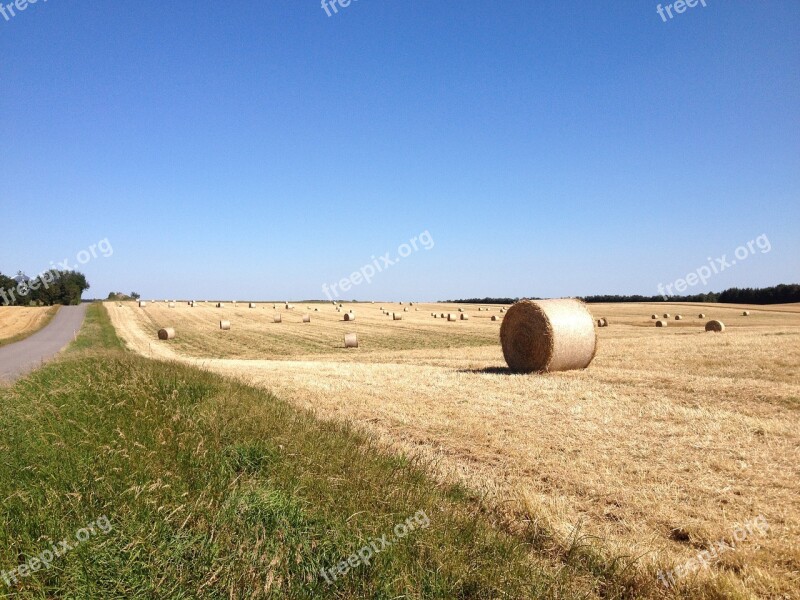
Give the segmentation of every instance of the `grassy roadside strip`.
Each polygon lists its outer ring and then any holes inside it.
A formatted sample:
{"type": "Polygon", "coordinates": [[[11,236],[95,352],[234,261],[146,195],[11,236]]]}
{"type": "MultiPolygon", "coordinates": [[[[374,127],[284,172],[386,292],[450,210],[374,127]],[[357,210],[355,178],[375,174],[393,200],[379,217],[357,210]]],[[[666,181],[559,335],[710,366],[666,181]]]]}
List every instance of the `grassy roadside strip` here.
{"type": "Polygon", "coordinates": [[[48,308],[46,317],[34,328],[23,332],[8,338],[0,339],[0,347],[15,343],[23,340],[33,335],[48,325],[54,318],[61,306],[55,305],[48,308]]]}
{"type": "Polygon", "coordinates": [[[15,593],[14,597],[171,598],[641,598],[645,592],[621,585],[614,569],[603,570],[579,550],[556,559],[536,542],[498,529],[473,496],[463,488],[438,486],[414,462],[378,451],[369,439],[345,425],[321,421],[263,391],[191,367],[148,360],[123,351],[102,305],[91,306],[79,338],[66,355],[0,393],[5,410],[0,415],[0,498],[0,571],[9,571],[101,517],[108,517],[112,530],[97,535],[55,560],[48,570],[40,570],[9,585],[0,577],[0,594],[15,593]],[[343,575],[335,570],[357,551],[385,535],[392,538],[396,526],[422,511],[430,522],[343,575]],[[322,577],[321,570],[333,568],[337,576],[322,577]]]}

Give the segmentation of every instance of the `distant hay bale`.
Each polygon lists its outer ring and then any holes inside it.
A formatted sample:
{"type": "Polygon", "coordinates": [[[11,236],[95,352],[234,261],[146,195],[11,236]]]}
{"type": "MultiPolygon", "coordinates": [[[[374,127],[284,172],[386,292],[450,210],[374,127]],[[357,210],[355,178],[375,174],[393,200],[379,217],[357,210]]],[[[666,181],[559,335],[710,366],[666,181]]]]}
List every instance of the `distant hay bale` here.
{"type": "Polygon", "coordinates": [[[219,301],[216,305],[216,308],[224,308],[224,304],[220,302],[219,301]]]}
{"type": "Polygon", "coordinates": [[[231,329],[231,325],[230,321],[226,320],[221,320],[219,323],[220,329],[226,331],[231,329]]]}
{"type": "Polygon", "coordinates": [[[405,311],[403,312],[408,312],[408,307],[407,307],[403,309],[405,311]]]}
{"type": "Polygon", "coordinates": [[[273,318],[273,322],[276,323],[280,323],[282,322],[282,318],[281,314],[277,313],[276,313],[273,318]]]}
{"type": "Polygon", "coordinates": [[[257,308],[256,304],[251,302],[250,304],[249,302],[249,308],[252,309],[253,309],[257,308]]]}
{"type": "Polygon", "coordinates": [[[457,321],[457,319],[456,315],[452,313],[448,313],[447,318],[448,321],[457,321]]]}
{"type": "Polygon", "coordinates": [[[169,308],[172,309],[176,308],[176,303],[174,302],[170,302],[168,305],[169,308]]]}
{"type": "Polygon", "coordinates": [[[138,305],[139,305],[140,309],[141,308],[147,307],[148,303],[147,301],[139,301],[138,305]]]}
{"type": "Polygon", "coordinates": [[[176,333],[174,328],[163,328],[158,331],[158,336],[159,340],[170,340],[176,338],[176,333]]]}
{"type": "Polygon", "coordinates": [[[667,319],[670,318],[671,315],[668,313],[664,313],[663,316],[663,318],[667,319]]]}
{"type": "Polygon", "coordinates": [[[459,308],[458,311],[459,312],[464,312],[464,309],[463,308],[459,308]]]}
{"type": "Polygon", "coordinates": [[[318,308],[314,308],[314,312],[318,312],[319,310],[318,308]]]}
{"type": "Polygon", "coordinates": [[[710,331],[713,332],[725,332],[725,325],[721,321],[717,320],[711,320],[706,323],[705,328],[706,333],[710,331]]]}
{"type": "Polygon", "coordinates": [[[403,318],[403,314],[401,313],[392,313],[392,316],[393,320],[402,320],[403,318]]]}
{"type": "Polygon", "coordinates": [[[358,341],[356,333],[348,333],[344,335],[344,344],[345,348],[358,348],[358,341]]]}
{"type": "Polygon", "coordinates": [[[500,310],[500,313],[504,313],[505,311],[504,307],[503,309],[502,307],[500,310]]]}
{"type": "Polygon", "coordinates": [[[655,324],[656,327],[667,327],[668,322],[665,320],[657,320],[655,324]]]}
{"type": "Polygon", "coordinates": [[[676,321],[682,320],[683,319],[682,315],[678,314],[674,317],[676,321]]]}
{"type": "Polygon", "coordinates": [[[348,313],[345,313],[344,318],[345,321],[354,321],[356,317],[354,313],[352,311],[348,313]]]}
{"type": "Polygon", "coordinates": [[[498,316],[497,315],[493,315],[491,318],[492,321],[496,321],[498,320],[498,316]]]}
{"type": "Polygon", "coordinates": [[[574,299],[554,299],[537,301],[523,300],[511,306],[501,324],[500,338],[504,356],[511,371],[524,373],[581,369],[588,367],[596,352],[597,338],[593,318],[582,301],[574,299]]]}
{"type": "Polygon", "coordinates": [[[651,317],[652,320],[658,320],[658,315],[656,314],[652,314],[651,317]]]}
{"type": "Polygon", "coordinates": [[[440,318],[445,318],[448,316],[444,313],[441,313],[440,316],[440,318]]]}
{"type": "Polygon", "coordinates": [[[434,313],[432,313],[432,315],[434,318],[438,318],[439,316],[438,314],[434,313]]]}
{"type": "Polygon", "coordinates": [[[310,323],[311,321],[311,315],[309,314],[305,314],[304,316],[303,314],[302,321],[304,323],[310,323]]]}
{"type": "Polygon", "coordinates": [[[600,318],[598,319],[597,320],[597,326],[600,327],[606,327],[608,324],[606,318],[600,318]]]}
{"type": "Polygon", "coordinates": [[[701,319],[706,317],[707,316],[703,313],[701,313],[697,316],[701,319]]]}
{"type": "Polygon", "coordinates": [[[411,302],[410,301],[409,306],[413,306],[414,304],[415,303],[411,302]]]}
{"type": "Polygon", "coordinates": [[[469,320],[469,315],[465,313],[463,313],[460,315],[460,319],[463,320],[469,320]]]}
{"type": "Polygon", "coordinates": [[[750,311],[745,310],[745,311],[742,312],[742,316],[750,316],[750,311]]]}

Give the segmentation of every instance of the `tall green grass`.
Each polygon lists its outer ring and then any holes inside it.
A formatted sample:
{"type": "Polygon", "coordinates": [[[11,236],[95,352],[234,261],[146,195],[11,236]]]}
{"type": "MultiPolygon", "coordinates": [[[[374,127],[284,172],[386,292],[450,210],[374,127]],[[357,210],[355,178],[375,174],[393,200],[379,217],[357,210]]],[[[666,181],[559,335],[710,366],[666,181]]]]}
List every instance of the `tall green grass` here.
{"type": "Polygon", "coordinates": [[[9,587],[0,579],[0,593],[20,598],[447,598],[555,598],[632,597],[606,573],[597,571],[580,553],[558,560],[523,536],[511,535],[494,525],[467,489],[436,485],[415,462],[381,452],[364,436],[344,425],[321,421],[267,393],[197,369],[139,358],[123,351],[101,305],[93,305],[77,342],[67,355],[0,393],[0,457],[0,571],[10,570],[103,515],[110,520],[112,531],[97,535],[55,561],[50,569],[38,571],[9,587]],[[420,510],[431,523],[329,584],[319,570],[336,566],[374,538],[379,538],[420,510]]]}

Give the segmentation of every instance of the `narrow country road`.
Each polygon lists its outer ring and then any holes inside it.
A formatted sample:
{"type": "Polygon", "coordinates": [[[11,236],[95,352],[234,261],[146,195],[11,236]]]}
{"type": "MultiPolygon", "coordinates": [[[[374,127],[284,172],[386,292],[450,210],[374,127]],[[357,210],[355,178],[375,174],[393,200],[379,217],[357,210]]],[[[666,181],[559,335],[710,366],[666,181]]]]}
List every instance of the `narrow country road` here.
{"type": "Polygon", "coordinates": [[[75,334],[81,328],[88,304],[83,304],[76,306],[62,306],[51,322],[41,330],[29,337],[16,343],[0,348],[0,381],[7,382],[12,381],[34,369],[53,357],[73,339],[75,334]]]}

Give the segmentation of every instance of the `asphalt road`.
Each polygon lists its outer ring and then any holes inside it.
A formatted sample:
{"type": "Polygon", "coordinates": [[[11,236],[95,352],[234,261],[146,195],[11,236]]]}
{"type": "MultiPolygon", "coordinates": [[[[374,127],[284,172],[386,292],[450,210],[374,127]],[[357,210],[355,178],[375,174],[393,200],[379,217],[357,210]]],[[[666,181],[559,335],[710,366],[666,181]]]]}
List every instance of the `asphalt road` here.
{"type": "Polygon", "coordinates": [[[81,328],[88,304],[82,304],[78,306],[62,306],[52,321],[44,328],[33,335],[19,342],[0,348],[0,380],[6,382],[14,380],[38,367],[53,357],[70,342],[74,339],[74,335],[81,328]]]}

